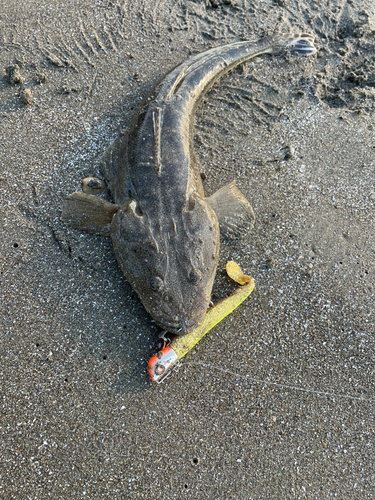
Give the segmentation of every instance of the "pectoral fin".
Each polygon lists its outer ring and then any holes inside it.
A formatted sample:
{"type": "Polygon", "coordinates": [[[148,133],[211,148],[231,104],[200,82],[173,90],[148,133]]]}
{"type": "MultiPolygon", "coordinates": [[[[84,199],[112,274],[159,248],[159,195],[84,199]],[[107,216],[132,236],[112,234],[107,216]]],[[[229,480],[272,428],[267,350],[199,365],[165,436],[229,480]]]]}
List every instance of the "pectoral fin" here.
{"type": "Polygon", "coordinates": [[[67,197],[64,201],[62,207],[61,220],[66,224],[74,228],[97,234],[104,236],[110,236],[110,225],[114,214],[119,210],[120,206],[110,203],[95,196],[81,192],[75,192],[67,197]]]}
{"type": "Polygon", "coordinates": [[[235,185],[235,181],[225,186],[208,198],[206,200],[215,212],[219,222],[221,234],[233,239],[239,238],[247,234],[254,224],[255,216],[252,207],[248,201],[235,185]]]}

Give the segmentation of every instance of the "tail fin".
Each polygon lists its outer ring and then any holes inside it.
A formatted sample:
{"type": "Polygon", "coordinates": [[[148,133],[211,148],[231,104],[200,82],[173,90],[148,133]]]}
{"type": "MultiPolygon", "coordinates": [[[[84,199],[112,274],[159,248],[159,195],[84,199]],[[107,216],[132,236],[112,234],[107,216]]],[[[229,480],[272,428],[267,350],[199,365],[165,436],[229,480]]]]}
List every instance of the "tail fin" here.
{"type": "Polygon", "coordinates": [[[287,44],[287,47],[290,47],[291,51],[296,52],[302,56],[309,56],[314,54],[318,51],[314,45],[314,39],[312,35],[307,34],[303,33],[295,36],[297,37],[295,38],[287,44]]]}
{"type": "Polygon", "coordinates": [[[285,48],[290,48],[291,51],[297,53],[302,56],[309,56],[314,54],[318,51],[314,45],[314,38],[312,35],[304,33],[296,34],[280,34],[282,33],[273,35],[275,50],[285,48]]]}

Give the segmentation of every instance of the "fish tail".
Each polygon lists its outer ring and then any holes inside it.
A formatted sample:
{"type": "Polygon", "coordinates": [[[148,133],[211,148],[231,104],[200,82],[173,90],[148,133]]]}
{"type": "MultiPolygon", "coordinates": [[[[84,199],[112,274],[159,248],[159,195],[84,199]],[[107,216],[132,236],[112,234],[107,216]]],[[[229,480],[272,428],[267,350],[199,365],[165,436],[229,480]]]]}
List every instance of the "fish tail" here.
{"type": "Polygon", "coordinates": [[[276,34],[271,37],[272,52],[277,52],[285,48],[289,48],[293,52],[295,52],[302,56],[309,56],[314,54],[318,51],[314,45],[314,37],[311,35],[306,33],[292,34],[283,34],[279,33],[281,34],[276,34]]]}

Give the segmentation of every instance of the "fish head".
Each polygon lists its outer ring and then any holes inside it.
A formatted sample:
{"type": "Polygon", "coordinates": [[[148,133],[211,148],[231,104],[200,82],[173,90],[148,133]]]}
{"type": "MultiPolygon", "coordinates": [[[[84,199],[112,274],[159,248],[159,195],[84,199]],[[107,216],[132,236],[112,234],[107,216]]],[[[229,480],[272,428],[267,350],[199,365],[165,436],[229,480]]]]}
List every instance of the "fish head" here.
{"type": "Polygon", "coordinates": [[[135,200],[123,206],[114,216],[111,225],[111,235],[116,256],[123,273],[138,295],[146,310],[162,329],[180,335],[186,334],[194,330],[204,318],[210,302],[212,287],[217,267],[219,247],[219,226],[215,213],[202,197],[191,195],[186,207],[177,213],[179,215],[168,213],[154,220],[141,210],[135,200]]]}

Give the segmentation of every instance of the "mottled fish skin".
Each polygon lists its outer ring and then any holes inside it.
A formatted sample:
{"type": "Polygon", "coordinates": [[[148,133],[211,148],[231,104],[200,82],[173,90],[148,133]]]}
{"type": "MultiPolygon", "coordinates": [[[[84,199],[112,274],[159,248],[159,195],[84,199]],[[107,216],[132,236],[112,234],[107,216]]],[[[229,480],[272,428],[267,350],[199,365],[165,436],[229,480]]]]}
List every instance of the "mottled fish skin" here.
{"type": "Polygon", "coordinates": [[[118,163],[107,172],[115,203],[121,207],[113,217],[110,231],[117,259],[125,276],[137,293],[146,309],[156,322],[165,330],[179,334],[189,333],[202,321],[208,308],[218,261],[220,232],[218,218],[205,197],[196,158],[193,149],[193,130],[194,112],[201,98],[218,79],[234,67],[263,53],[276,53],[286,46],[304,56],[315,53],[312,36],[307,34],[287,35],[279,34],[256,42],[240,42],[212,49],[193,56],[177,67],[158,85],[137,114],[121,148],[118,163]]]}

